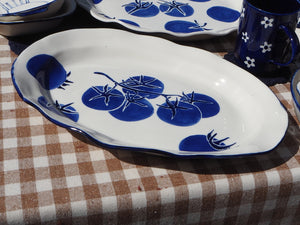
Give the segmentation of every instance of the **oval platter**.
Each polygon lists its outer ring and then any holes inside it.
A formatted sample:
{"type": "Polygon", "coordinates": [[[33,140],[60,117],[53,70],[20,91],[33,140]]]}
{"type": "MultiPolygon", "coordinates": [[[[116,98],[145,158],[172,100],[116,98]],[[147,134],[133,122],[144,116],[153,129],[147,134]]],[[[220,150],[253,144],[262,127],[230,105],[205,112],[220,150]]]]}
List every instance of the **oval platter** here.
{"type": "Polygon", "coordinates": [[[84,134],[102,146],[185,157],[209,156],[214,157],[232,157],[267,152],[275,148],[285,135],[288,123],[287,113],[271,90],[251,74],[213,54],[203,50],[179,45],[161,38],[135,34],[125,31],[110,29],[76,29],[50,35],[34,43],[22,52],[15,61],[12,68],[12,79],[16,89],[23,100],[36,108],[53,123],[84,134]]]}
{"type": "Polygon", "coordinates": [[[238,25],[238,21],[242,4],[242,0],[177,0],[121,0],[77,0],[78,4],[86,10],[95,18],[103,22],[112,22],[120,24],[129,29],[139,32],[151,33],[171,39],[202,39],[209,38],[213,36],[218,36],[225,35],[237,29],[238,25]]]}

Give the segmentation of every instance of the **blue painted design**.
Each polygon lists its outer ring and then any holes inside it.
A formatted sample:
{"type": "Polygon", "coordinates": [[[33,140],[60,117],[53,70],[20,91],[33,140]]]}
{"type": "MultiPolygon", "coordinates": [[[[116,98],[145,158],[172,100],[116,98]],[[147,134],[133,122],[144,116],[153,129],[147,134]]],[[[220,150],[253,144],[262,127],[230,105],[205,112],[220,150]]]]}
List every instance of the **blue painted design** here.
{"type": "Polygon", "coordinates": [[[9,1],[9,0],[6,2],[0,2],[0,8],[2,8],[6,13],[1,15],[0,13],[0,16],[5,16],[9,15],[12,16],[14,15],[19,16],[23,16],[32,15],[38,13],[44,12],[48,10],[48,8],[51,3],[52,2],[46,3],[41,1],[42,4],[39,6],[37,6],[36,2],[32,2],[29,0],[24,1],[22,0],[13,0],[9,1]],[[16,10],[16,8],[18,8],[21,10],[16,10]]]}
{"type": "Polygon", "coordinates": [[[97,4],[102,2],[102,0],[92,0],[94,4],[97,4]]]}
{"type": "Polygon", "coordinates": [[[162,104],[158,104],[157,116],[163,121],[170,124],[178,126],[190,126],[199,122],[201,118],[206,118],[214,116],[220,111],[219,104],[212,98],[203,94],[193,92],[188,94],[182,93],[182,95],[176,94],[167,94],[163,93],[164,89],[164,84],[159,80],[154,77],[141,75],[139,76],[133,76],[121,82],[116,81],[110,76],[102,72],[95,72],[93,73],[102,76],[103,76],[113,83],[113,87],[109,87],[108,84],[101,86],[94,86],[85,91],[82,97],[82,102],[88,107],[98,110],[107,110],[113,116],[118,119],[125,121],[136,121],[148,118],[153,114],[154,109],[149,100],[160,97],[164,97],[164,101],[162,104]],[[121,88],[122,92],[116,89],[121,88]]]}
{"type": "Polygon", "coordinates": [[[175,101],[170,101],[168,96],[165,103],[161,105],[159,105],[157,112],[158,117],[165,122],[166,122],[173,125],[180,126],[190,126],[195,124],[199,122],[202,116],[200,111],[198,108],[191,104],[185,102],[179,101],[178,101],[177,97],[175,101]]]}
{"type": "Polygon", "coordinates": [[[62,113],[67,117],[76,122],[77,122],[79,118],[79,114],[76,110],[76,109],[71,106],[74,103],[64,104],[66,105],[60,104],[56,100],[55,104],[51,103],[50,104],[44,96],[40,96],[38,99],[38,101],[42,106],[55,113],[58,113],[57,109],[58,110],[62,113]]]}
{"type": "Polygon", "coordinates": [[[186,138],[181,141],[179,145],[179,149],[182,151],[202,152],[219,151],[226,150],[230,148],[237,143],[228,144],[230,145],[225,144],[225,141],[229,139],[229,137],[222,139],[217,139],[216,137],[217,133],[213,134],[213,129],[209,134],[205,135],[193,135],[186,138]]]}
{"type": "Polygon", "coordinates": [[[130,20],[122,19],[118,19],[121,21],[128,24],[138,27],[140,27],[140,25],[135,22],[134,22],[130,20]]]}
{"type": "Polygon", "coordinates": [[[156,98],[163,92],[164,88],[164,84],[159,80],[153,77],[140,75],[142,76],[137,76],[131,77],[121,84],[126,86],[123,89],[124,92],[129,91],[127,92],[134,93],[138,92],[140,96],[147,97],[145,98],[151,99],[156,98]]]}
{"type": "Polygon", "coordinates": [[[78,121],[79,117],[79,115],[77,111],[71,106],[74,103],[64,104],[66,105],[60,104],[56,101],[56,108],[66,116],[72,120],[76,122],[78,121]]]}
{"type": "Polygon", "coordinates": [[[233,22],[237,20],[240,16],[240,12],[239,12],[236,10],[222,6],[216,6],[209,8],[207,11],[207,15],[212,18],[219,21],[224,22],[233,22]]]}
{"type": "Polygon", "coordinates": [[[206,95],[192,92],[193,93],[185,94],[183,92],[183,96],[181,100],[182,101],[187,102],[196,106],[202,113],[202,118],[206,118],[214,116],[219,113],[220,109],[220,107],[218,103],[212,98],[206,95]]]}
{"type": "Polygon", "coordinates": [[[143,97],[137,94],[132,94],[134,93],[127,92],[126,95],[126,99],[123,105],[119,108],[115,110],[109,112],[112,116],[120,120],[130,122],[137,121],[145,119],[149,117],[153,114],[154,110],[154,109],[150,102],[143,97]]]}
{"type": "Polygon", "coordinates": [[[48,109],[49,110],[53,112],[56,112],[55,107],[54,109],[53,104],[49,103],[48,103],[47,99],[43,96],[40,96],[38,99],[38,103],[42,105],[43,107],[48,109]]]}
{"type": "Polygon", "coordinates": [[[90,88],[86,91],[84,93],[82,97],[82,102],[87,106],[93,109],[100,110],[111,110],[115,109],[119,107],[123,104],[124,99],[125,99],[123,94],[121,92],[114,88],[110,87],[107,85],[103,86],[95,86],[90,88]]]}
{"type": "Polygon", "coordinates": [[[212,30],[208,28],[206,28],[207,23],[205,23],[202,25],[199,24],[196,20],[193,22],[177,20],[173,20],[175,21],[170,21],[165,24],[165,29],[176,33],[190,33],[202,31],[208,30],[212,30]]]}
{"type": "Polygon", "coordinates": [[[33,57],[28,61],[26,67],[29,73],[38,80],[42,87],[49,90],[57,88],[66,89],[64,88],[74,82],[67,79],[70,76],[71,72],[67,73],[63,66],[52,56],[44,54],[40,54],[33,57]]]}
{"type": "Polygon", "coordinates": [[[176,17],[186,17],[190,16],[194,13],[194,9],[187,3],[183,3],[177,2],[174,0],[169,1],[161,0],[159,3],[161,4],[159,8],[161,12],[163,12],[167,15],[168,15],[176,17]]]}
{"type": "Polygon", "coordinates": [[[158,7],[153,4],[153,2],[147,2],[149,1],[143,2],[143,0],[135,0],[135,2],[133,2],[123,5],[123,6],[128,14],[135,16],[142,17],[151,17],[156,16],[159,12],[159,11],[158,7]]]}

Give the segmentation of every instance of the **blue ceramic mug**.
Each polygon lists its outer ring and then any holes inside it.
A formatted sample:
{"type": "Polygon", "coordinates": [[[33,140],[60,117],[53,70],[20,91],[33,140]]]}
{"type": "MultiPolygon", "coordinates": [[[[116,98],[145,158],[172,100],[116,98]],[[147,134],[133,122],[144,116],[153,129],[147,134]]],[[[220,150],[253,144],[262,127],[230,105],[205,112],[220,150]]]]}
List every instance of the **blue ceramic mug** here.
{"type": "Polygon", "coordinates": [[[299,50],[299,41],[295,31],[297,24],[300,5],[297,0],[244,0],[240,18],[237,39],[234,54],[237,64],[253,74],[260,76],[267,76],[275,72],[282,67],[287,67],[294,61],[299,50]]]}

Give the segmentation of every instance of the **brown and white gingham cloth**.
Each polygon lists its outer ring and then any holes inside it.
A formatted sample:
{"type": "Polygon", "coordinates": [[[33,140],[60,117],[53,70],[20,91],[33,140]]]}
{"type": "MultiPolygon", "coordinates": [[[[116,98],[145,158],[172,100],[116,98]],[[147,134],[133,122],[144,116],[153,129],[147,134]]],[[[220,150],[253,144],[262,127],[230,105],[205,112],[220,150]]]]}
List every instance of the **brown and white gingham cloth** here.
{"type": "MultiPolygon", "coordinates": [[[[10,73],[12,63],[16,56],[10,50],[7,39],[0,37],[0,224],[216,224],[243,224],[269,224],[300,225],[300,128],[293,110],[289,84],[282,84],[270,87],[289,112],[289,127],[281,144],[274,150],[267,154],[244,158],[222,159],[175,159],[130,152],[131,151],[104,149],[93,144],[83,137],[55,125],[47,120],[35,109],[25,103],[20,99],[13,86],[10,73]]],[[[219,55],[218,50],[214,51],[215,44],[223,45],[227,44],[214,40],[205,42],[205,47],[219,55]]]]}

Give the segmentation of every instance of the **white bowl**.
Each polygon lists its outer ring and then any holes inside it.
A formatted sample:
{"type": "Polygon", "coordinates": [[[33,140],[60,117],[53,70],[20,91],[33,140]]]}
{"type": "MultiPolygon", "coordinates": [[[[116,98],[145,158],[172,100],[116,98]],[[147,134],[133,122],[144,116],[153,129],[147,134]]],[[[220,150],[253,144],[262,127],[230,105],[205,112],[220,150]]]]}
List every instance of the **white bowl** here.
{"type": "Polygon", "coordinates": [[[54,15],[52,17],[36,19],[32,20],[24,21],[0,21],[0,34],[6,36],[17,36],[30,34],[45,31],[55,27],[61,22],[63,18],[71,14],[75,11],[76,7],[76,2],[73,0],[65,0],[60,10],[54,15]]]}
{"type": "Polygon", "coordinates": [[[53,15],[62,7],[64,0],[25,0],[27,1],[21,0],[0,0],[0,21],[23,21],[35,19],[44,17],[48,17],[53,15]]]}
{"type": "Polygon", "coordinates": [[[294,110],[298,119],[299,123],[300,121],[300,70],[297,70],[293,76],[290,86],[292,96],[293,100],[294,110]]]}

